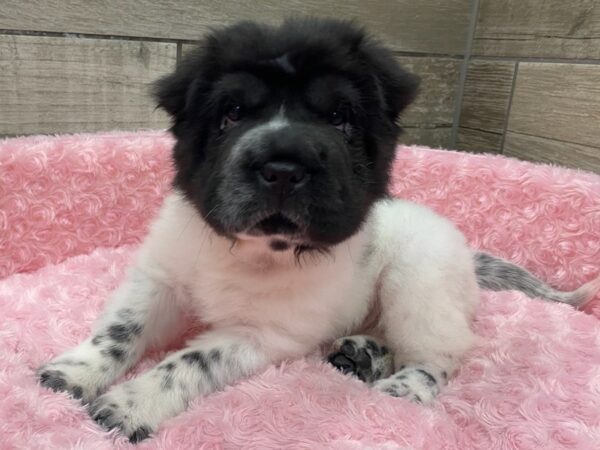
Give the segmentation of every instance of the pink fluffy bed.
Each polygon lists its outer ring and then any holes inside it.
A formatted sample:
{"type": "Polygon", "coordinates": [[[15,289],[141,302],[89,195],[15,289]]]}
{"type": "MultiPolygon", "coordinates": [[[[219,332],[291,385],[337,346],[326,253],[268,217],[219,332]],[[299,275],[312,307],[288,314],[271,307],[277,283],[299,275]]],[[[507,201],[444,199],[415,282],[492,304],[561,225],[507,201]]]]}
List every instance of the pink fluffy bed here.
{"type": "MultiPolygon", "coordinates": [[[[196,400],[185,413],[165,423],[155,436],[137,446],[141,449],[215,448],[380,449],[600,449],[600,297],[596,297],[583,313],[562,305],[529,299],[517,292],[484,293],[474,326],[480,340],[434,406],[427,408],[374,392],[360,382],[344,376],[314,356],[298,361],[289,361],[203,399],[196,400]]],[[[163,132],[150,132],[9,139],[0,143],[0,449],[105,449],[130,447],[124,439],[105,432],[89,419],[82,405],[65,394],[50,392],[36,384],[34,369],[84,338],[122,274],[168,188],[172,172],[168,156],[173,140],[163,132]]],[[[592,174],[522,162],[495,156],[480,156],[401,145],[395,164],[391,191],[394,195],[424,203],[456,222],[475,248],[488,250],[523,265],[561,289],[573,288],[600,275],[600,177],[592,174]]],[[[143,370],[156,362],[164,353],[150,354],[133,372],[143,370]]]]}

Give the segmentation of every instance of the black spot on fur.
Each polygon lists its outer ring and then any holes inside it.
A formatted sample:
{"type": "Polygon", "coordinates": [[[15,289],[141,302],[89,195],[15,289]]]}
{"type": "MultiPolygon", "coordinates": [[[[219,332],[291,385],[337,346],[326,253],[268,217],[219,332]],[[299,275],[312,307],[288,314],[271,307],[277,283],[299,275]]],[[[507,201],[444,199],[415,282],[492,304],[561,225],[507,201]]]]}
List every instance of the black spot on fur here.
{"type": "Polygon", "coordinates": [[[334,366],[338,370],[345,374],[354,374],[356,371],[356,367],[355,363],[342,352],[339,352],[334,354],[329,355],[328,362],[334,366]]]}
{"type": "Polygon", "coordinates": [[[437,384],[437,380],[430,374],[424,370],[421,369],[417,369],[417,373],[418,372],[425,378],[427,386],[431,387],[437,384]]]}
{"type": "Polygon", "coordinates": [[[221,351],[217,349],[210,350],[209,357],[213,362],[218,363],[221,359],[221,351]]]}
{"type": "Polygon", "coordinates": [[[399,392],[395,389],[391,388],[387,388],[384,392],[393,397],[400,397],[400,396],[399,392]]]}
{"type": "Polygon", "coordinates": [[[161,381],[161,388],[164,390],[168,390],[172,388],[173,386],[173,375],[170,373],[166,373],[163,377],[161,381]]]}
{"type": "Polygon", "coordinates": [[[137,443],[149,437],[150,433],[150,428],[146,426],[142,426],[138,428],[129,436],[130,443],[137,443]]]}
{"type": "Polygon", "coordinates": [[[95,336],[94,336],[91,342],[94,345],[99,345],[103,342],[104,338],[104,336],[102,335],[97,335],[95,336]]]}
{"type": "Polygon", "coordinates": [[[71,359],[65,359],[58,361],[61,365],[72,366],[86,366],[90,365],[86,362],[84,361],[79,361],[71,359]]]}
{"type": "Polygon", "coordinates": [[[422,403],[422,400],[420,396],[416,394],[414,394],[414,400],[419,403],[422,403]]]}
{"type": "Polygon", "coordinates": [[[83,396],[83,389],[81,386],[77,385],[74,385],[72,389],[72,393],[73,397],[77,399],[81,399],[83,396]]]}
{"type": "Polygon", "coordinates": [[[102,350],[101,352],[103,355],[107,355],[114,359],[116,361],[120,362],[124,362],[125,360],[125,351],[121,348],[117,346],[112,346],[107,349],[102,350]]]}
{"type": "Polygon", "coordinates": [[[44,386],[56,392],[63,391],[67,390],[67,383],[64,377],[64,372],[59,370],[46,370],[40,374],[40,383],[44,386]]]}
{"type": "Polygon", "coordinates": [[[172,362],[170,362],[158,366],[157,369],[169,372],[173,371],[176,366],[176,364],[172,362]]]}
{"type": "Polygon", "coordinates": [[[92,407],[92,414],[93,420],[106,429],[110,429],[114,427],[116,423],[114,414],[112,410],[108,408],[101,409],[94,413],[94,407],[92,407]]]}
{"type": "Polygon", "coordinates": [[[127,323],[120,323],[111,325],[108,329],[108,336],[113,340],[120,343],[129,342],[135,336],[139,335],[142,330],[142,325],[132,322],[127,323]]]}
{"type": "Polygon", "coordinates": [[[370,375],[372,364],[372,358],[363,347],[357,350],[354,358],[358,368],[363,372],[368,371],[370,375]]]}
{"type": "Polygon", "coordinates": [[[356,347],[354,342],[346,339],[347,340],[344,340],[340,348],[341,351],[347,356],[352,356],[354,355],[356,351],[356,347]]]}
{"type": "Polygon", "coordinates": [[[374,357],[380,357],[384,355],[383,348],[384,347],[381,347],[375,342],[371,340],[367,340],[366,342],[366,346],[371,353],[374,357]]]}
{"type": "Polygon", "coordinates": [[[182,357],[182,359],[191,365],[196,365],[204,371],[208,371],[209,365],[206,357],[204,353],[200,351],[194,351],[184,354],[182,357]]]}
{"type": "Polygon", "coordinates": [[[126,402],[126,405],[131,408],[132,407],[136,404],[135,403],[132,399],[128,399],[126,402]]]}
{"type": "Polygon", "coordinates": [[[130,320],[134,315],[134,313],[133,309],[129,308],[123,308],[117,312],[117,316],[122,319],[126,320],[130,320]]]}

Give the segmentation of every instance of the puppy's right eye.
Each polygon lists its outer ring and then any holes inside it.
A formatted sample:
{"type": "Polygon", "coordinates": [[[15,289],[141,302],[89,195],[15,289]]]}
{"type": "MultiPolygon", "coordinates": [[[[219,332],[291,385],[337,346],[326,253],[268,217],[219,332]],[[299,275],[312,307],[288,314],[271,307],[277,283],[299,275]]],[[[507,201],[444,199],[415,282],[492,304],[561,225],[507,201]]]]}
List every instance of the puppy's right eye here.
{"type": "Polygon", "coordinates": [[[231,126],[243,118],[243,108],[239,104],[235,104],[228,107],[225,111],[221,121],[220,130],[222,131],[231,126]]]}
{"type": "Polygon", "coordinates": [[[239,105],[233,105],[227,109],[226,114],[225,113],[226,118],[232,122],[235,122],[240,121],[243,115],[243,110],[241,106],[239,105]]]}

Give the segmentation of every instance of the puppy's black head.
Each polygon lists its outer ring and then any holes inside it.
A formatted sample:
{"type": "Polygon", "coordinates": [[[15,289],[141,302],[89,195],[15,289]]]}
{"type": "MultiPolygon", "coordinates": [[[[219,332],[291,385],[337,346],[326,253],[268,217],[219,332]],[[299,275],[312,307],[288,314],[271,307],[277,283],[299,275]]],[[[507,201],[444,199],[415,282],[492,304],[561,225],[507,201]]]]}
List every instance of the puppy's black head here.
{"type": "Polygon", "coordinates": [[[392,54],[351,23],[333,20],[295,19],[274,27],[245,22],[215,31],[206,37],[196,50],[188,55],[173,74],[159,81],[156,88],[157,101],[173,118],[172,131],[178,140],[173,153],[177,171],[175,185],[194,205],[217,233],[233,238],[261,235],[278,235],[278,242],[288,242],[298,248],[324,248],[343,241],[358,231],[373,202],[385,194],[389,170],[399,129],[397,122],[398,114],[414,99],[418,78],[400,69],[392,54]]]}

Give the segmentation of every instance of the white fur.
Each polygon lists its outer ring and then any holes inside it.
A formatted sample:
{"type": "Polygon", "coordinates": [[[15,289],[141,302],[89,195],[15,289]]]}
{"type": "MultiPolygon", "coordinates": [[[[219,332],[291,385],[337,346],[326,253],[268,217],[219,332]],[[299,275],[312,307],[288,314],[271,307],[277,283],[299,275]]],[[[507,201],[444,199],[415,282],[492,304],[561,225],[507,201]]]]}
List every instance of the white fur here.
{"type": "MultiPolygon", "coordinates": [[[[145,324],[143,332],[129,343],[124,362],[109,358],[87,341],[71,353],[95,368],[109,363],[110,369],[101,378],[92,370],[88,375],[70,374],[77,366],[60,365],[60,357],[49,365],[66,372],[69,383],[85,384],[86,399],[92,399],[97,388],[102,389],[131,366],[149,345],[160,344],[169,329],[177,328],[178,312],[192,311],[211,327],[211,331],[188,344],[187,348],[168,357],[178,367],[173,371],[177,388],[169,390],[161,388],[161,376],[157,368],[99,397],[92,407],[96,414],[112,404],[118,405],[110,417],[130,436],[139,425],[155,429],[161,421],[183,410],[190,400],[286,358],[296,358],[311,352],[321,344],[361,330],[382,337],[394,356],[396,370],[409,375],[407,397],[429,401],[440,388],[431,389],[412,375],[421,366],[441,382],[455,370],[460,358],[473,342],[469,323],[479,296],[471,254],[462,235],[451,223],[424,207],[400,200],[386,200],[376,204],[362,230],[350,239],[331,249],[330,255],[304,255],[298,262],[291,251],[275,252],[268,246],[271,238],[242,236],[234,243],[216,235],[191,205],[176,193],[168,197],[124,284],[116,293],[96,332],[101,334],[127,307],[133,312],[132,321],[145,324]],[[219,349],[224,359],[203,372],[183,362],[182,356],[194,350],[207,356],[211,349],[219,349]]],[[[393,380],[383,379],[374,386],[386,392],[393,380]]]]}

